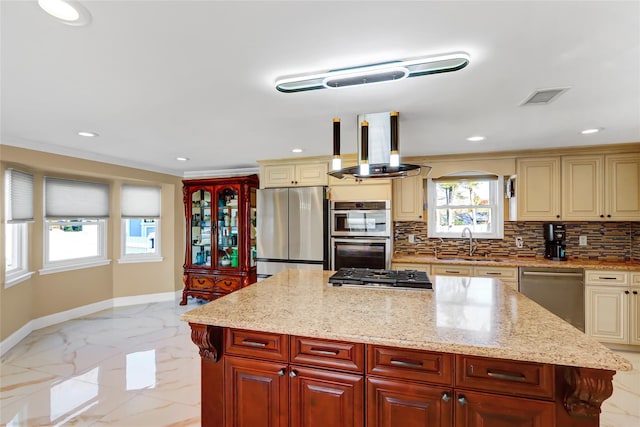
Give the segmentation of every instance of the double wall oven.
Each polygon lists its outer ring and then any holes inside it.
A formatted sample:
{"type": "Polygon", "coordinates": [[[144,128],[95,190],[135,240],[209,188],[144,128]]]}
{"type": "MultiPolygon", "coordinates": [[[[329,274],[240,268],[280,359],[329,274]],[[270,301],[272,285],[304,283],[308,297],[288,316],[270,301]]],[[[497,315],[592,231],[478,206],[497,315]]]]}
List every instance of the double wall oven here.
{"type": "Polygon", "coordinates": [[[391,265],[392,242],[391,237],[391,218],[390,201],[332,201],[330,210],[331,250],[330,256],[332,269],[337,270],[341,268],[363,268],[390,269],[391,265]]]}

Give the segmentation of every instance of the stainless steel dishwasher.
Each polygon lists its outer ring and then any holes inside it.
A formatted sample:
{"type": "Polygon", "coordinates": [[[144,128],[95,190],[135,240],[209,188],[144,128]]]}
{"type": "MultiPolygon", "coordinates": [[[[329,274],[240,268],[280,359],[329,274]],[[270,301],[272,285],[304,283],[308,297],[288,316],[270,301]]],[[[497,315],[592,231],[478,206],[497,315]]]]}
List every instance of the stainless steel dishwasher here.
{"type": "Polygon", "coordinates": [[[581,331],[585,332],[584,293],[584,269],[566,268],[524,267],[519,267],[519,291],[526,296],[551,312],[568,322],[581,331]]]}

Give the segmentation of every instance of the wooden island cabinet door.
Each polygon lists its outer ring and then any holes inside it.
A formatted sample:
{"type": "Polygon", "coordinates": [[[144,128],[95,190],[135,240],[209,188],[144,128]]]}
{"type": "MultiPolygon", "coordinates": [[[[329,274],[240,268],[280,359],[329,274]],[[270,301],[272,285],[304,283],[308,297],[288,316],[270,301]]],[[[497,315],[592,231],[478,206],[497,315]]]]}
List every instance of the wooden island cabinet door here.
{"type": "Polygon", "coordinates": [[[289,370],[290,384],[290,412],[291,422],[290,427],[364,427],[364,377],[361,375],[294,366],[290,366],[289,370]]]}
{"type": "Polygon", "coordinates": [[[367,427],[448,427],[452,425],[453,419],[452,414],[453,398],[451,389],[435,386],[381,378],[369,377],[367,381],[367,427]]]}
{"type": "Polygon", "coordinates": [[[261,361],[230,356],[226,356],[224,361],[225,365],[225,427],[288,427],[288,386],[287,365],[279,362],[261,361]]]}
{"type": "Polygon", "coordinates": [[[455,408],[455,427],[555,427],[555,406],[553,402],[546,402],[537,400],[463,391],[457,391],[456,395],[455,408]]]}

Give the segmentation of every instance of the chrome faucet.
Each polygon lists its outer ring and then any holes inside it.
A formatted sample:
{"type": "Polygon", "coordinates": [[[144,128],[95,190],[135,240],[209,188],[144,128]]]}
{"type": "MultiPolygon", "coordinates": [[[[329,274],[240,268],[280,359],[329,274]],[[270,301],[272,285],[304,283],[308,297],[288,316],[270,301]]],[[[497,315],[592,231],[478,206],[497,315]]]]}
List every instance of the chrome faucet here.
{"type": "Polygon", "coordinates": [[[474,244],[473,239],[472,232],[470,228],[469,227],[465,227],[462,232],[462,236],[460,237],[464,238],[467,237],[467,233],[468,233],[469,241],[469,256],[473,256],[473,254],[477,248],[477,245],[474,244]]]}

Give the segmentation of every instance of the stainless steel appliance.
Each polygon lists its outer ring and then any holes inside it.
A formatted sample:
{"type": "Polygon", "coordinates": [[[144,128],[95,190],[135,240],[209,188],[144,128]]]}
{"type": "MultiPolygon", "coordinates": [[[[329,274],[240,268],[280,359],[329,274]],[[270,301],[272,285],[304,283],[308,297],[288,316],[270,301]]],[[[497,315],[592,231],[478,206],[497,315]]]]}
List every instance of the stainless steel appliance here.
{"type": "Polygon", "coordinates": [[[301,187],[299,188],[282,188],[262,189],[257,191],[257,216],[256,221],[257,243],[257,270],[258,278],[264,278],[287,269],[328,269],[328,205],[325,195],[325,187],[301,187]]]}
{"type": "Polygon", "coordinates": [[[334,237],[342,236],[359,237],[367,237],[371,236],[384,237],[391,237],[390,201],[331,201],[331,235],[334,237]]]}
{"type": "Polygon", "coordinates": [[[331,269],[336,270],[343,268],[362,268],[389,269],[391,265],[392,242],[391,237],[391,222],[390,201],[332,201],[330,218],[331,226],[331,269]]]}
{"type": "Polygon", "coordinates": [[[553,260],[562,261],[566,261],[566,229],[564,224],[554,223],[544,223],[543,226],[544,230],[545,248],[545,258],[553,260]]]}
{"type": "Polygon", "coordinates": [[[585,328],[584,295],[584,274],[583,269],[567,268],[520,267],[519,272],[519,291],[540,305],[584,332],[585,328]]]}
{"type": "Polygon", "coordinates": [[[432,284],[428,276],[425,272],[412,270],[392,270],[361,268],[341,268],[329,278],[329,283],[335,286],[345,286],[364,287],[387,288],[426,289],[432,289],[432,284]]]}

